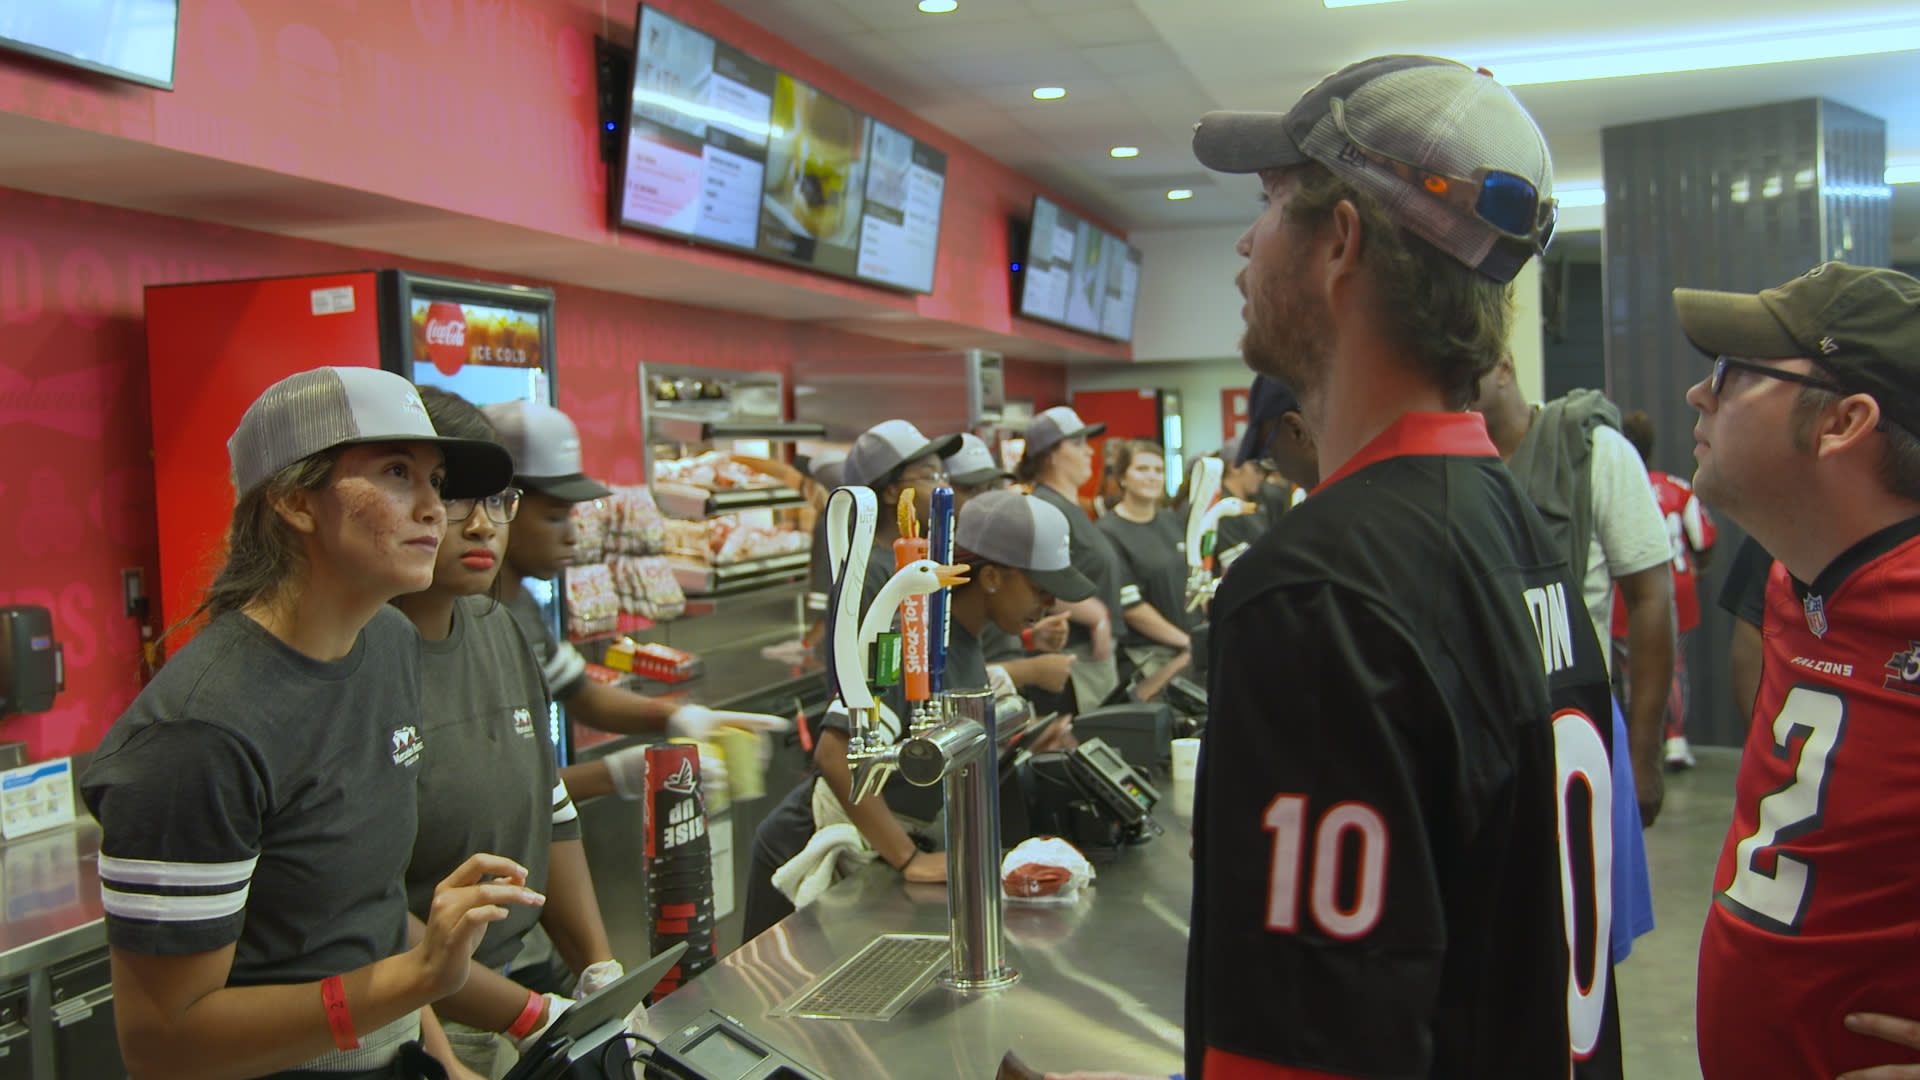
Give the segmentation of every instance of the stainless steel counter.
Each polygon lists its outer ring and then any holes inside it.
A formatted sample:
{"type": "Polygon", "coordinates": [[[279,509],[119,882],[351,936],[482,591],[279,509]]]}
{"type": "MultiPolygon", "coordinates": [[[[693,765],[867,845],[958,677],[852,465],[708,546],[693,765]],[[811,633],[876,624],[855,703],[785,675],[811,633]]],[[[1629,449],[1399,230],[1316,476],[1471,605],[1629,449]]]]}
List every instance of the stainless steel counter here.
{"type": "Polygon", "coordinates": [[[878,864],[830,889],[823,897],[727,957],[648,1012],[653,1032],[668,1032],[711,1009],[732,1016],[791,1056],[832,1080],[930,1080],[947,1077],[990,1080],[1007,1049],[1040,1070],[1122,1069],[1143,1074],[1171,1074],[1181,1068],[1183,995],[1191,878],[1186,819],[1162,813],[1165,835],[1098,864],[1091,897],[1072,907],[1008,904],[1007,953],[1022,979],[1008,990],[966,996],[934,985],[889,1022],[842,1022],[766,1015],[805,984],[883,933],[946,933],[945,887],[911,885],[878,864]]]}
{"type": "Polygon", "coordinates": [[[12,978],[106,945],[97,863],[99,828],[89,818],[77,824],[0,844],[0,978],[12,978]]]}

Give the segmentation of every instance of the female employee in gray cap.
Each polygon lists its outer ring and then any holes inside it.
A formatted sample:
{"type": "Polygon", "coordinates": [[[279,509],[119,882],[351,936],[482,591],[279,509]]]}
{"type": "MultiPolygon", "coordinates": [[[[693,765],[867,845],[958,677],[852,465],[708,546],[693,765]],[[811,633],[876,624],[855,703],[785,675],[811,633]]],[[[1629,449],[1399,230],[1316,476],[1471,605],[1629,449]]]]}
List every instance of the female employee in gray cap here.
{"type": "MultiPolygon", "coordinates": [[[[974,497],[957,513],[955,561],[969,566],[968,583],[952,589],[952,618],[946,665],[946,685],[953,689],[986,689],[989,673],[979,637],[990,628],[1016,636],[1039,620],[1057,600],[1081,600],[1092,594],[1093,585],[1071,565],[1068,522],[1058,511],[1041,500],[1012,491],[997,491],[974,497]]],[[[774,883],[775,873],[806,848],[816,829],[832,823],[829,818],[851,821],[880,856],[912,880],[944,881],[944,856],[920,851],[893,820],[880,796],[850,806],[851,784],[845,757],[845,714],[829,712],[816,755],[818,770],[788,795],[757,831],[748,885],[743,940],[750,940],[795,910],[793,904],[774,883]]]]}
{"type": "Polygon", "coordinates": [[[1111,543],[1076,502],[1076,493],[1092,476],[1092,451],[1087,439],[1105,432],[1105,424],[1086,425],[1069,406],[1056,406],[1036,415],[1025,430],[1025,448],[1016,474],[1020,482],[1032,485],[1034,495],[1057,508],[1070,524],[1073,565],[1095,584],[1094,595],[1068,605],[1073,628],[1068,647],[1077,659],[1071,675],[1074,711],[1083,713],[1098,707],[1118,686],[1112,618],[1120,610],[1121,570],[1111,543]]]}
{"type": "Polygon", "coordinates": [[[412,385],[396,374],[365,368],[320,368],[271,385],[247,410],[228,444],[236,496],[224,562],[200,609],[211,618],[156,676],[108,732],[83,780],[83,795],[102,828],[99,863],[121,1052],[132,1074],[145,1078],[223,1080],[323,1073],[349,1079],[437,1074],[417,1040],[457,1077],[465,1077],[425,1005],[461,988],[484,930],[512,905],[540,905],[520,865],[502,856],[472,855],[436,887],[422,940],[410,950],[404,879],[415,837],[416,781],[431,738],[423,737],[420,638],[388,600],[430,586],[446,523],[442,498],[485,497],[508,486],[512,464],[498,445],[439,437],[412,385]]]}

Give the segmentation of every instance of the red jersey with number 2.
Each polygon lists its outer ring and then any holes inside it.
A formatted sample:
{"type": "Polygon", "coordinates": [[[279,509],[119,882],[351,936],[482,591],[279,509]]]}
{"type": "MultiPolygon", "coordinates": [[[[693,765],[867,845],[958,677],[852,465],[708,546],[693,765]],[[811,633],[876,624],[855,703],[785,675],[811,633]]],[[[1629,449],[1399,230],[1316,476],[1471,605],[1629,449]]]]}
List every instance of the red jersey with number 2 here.
{"type": "Polygon", "coordinates": [[[1700,1057],[1705,1080],[1759,1077],[1831,1077],[1850,1070],[1920,1060],[1917,1052],[1846,1031],[1842,1020],[1856,1010],[1920,1017],[1920,734],[1920,518],[1878,533],[1845,554],[1809,588],[1802,588],[1776,562],[1768,583],[1763,676],[1738,776],[1734,816],[1716,868],[1713,901],[1701,943],[1697,1015],[1700,1057]]]}

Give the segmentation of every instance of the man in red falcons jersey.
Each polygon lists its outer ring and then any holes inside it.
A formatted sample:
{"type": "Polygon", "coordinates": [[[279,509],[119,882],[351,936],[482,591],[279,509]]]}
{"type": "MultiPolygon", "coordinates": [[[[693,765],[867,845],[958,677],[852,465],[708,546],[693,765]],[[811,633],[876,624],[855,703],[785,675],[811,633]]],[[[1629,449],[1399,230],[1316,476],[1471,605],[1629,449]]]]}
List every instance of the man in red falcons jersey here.
{"type": "MultiPolygon", "coordinates": [[[[1654,437],[1652,422],[1643,410],[1622,417],[1621,431],[1647,467],[1647,476],[1667,531],[1671,553],[1672,595],[1677,618],[1673,669],[1664,734],[1664,765],[1669,769],[1691,769],[1696,763],[1684,731],[1692,697],[1687,655],[1692,632],[1701,622],[1696,577],[1708,567],[1717,535],[1712,519],[1687,479],[1653,469],[1654,437]]],[[[1627,649],[1628,623],[1625,606],[1616,599],[1612,613],[1611,635],[1615,658],[1615,681],[1625,681],[1630,666],[1623,661],[1627,649]]]]}
{"type": "Polygon", "coordinates": [[[1715,366],[1686,396],[1697,411],[1695,488],[1701,498],[1747,530],[1777,560],[1767,585],[1762,676],[1738,778],[1733,819],[1720,856],[1700,954],[1697,1027],[1704,1080],[1758,1077],[1918,1077],[1920,1057],[1920,1028],[1881,1014],[1912,1015],[1920,1006],[1920,966],[1912,962],[1920,884],[1920,634],[1920,348],[1920,281],[1893,271],[1827,263],[1786,284],[1752,295],[1679,289],[1674,295],[1683,331],[1715,366]]]}

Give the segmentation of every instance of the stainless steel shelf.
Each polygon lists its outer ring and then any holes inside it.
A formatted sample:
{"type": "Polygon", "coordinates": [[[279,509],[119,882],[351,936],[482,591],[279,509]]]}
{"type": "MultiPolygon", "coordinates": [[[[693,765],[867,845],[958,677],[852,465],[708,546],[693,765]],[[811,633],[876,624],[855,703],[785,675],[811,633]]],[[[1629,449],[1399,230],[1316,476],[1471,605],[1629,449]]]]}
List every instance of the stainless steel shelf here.
{"type": "Polygon", "coordinates": [[[665,407],[656,406],[648,418],[650,435],[654,439],[682,443],[707,443],[722,439],[765,438],[787,441],[824,438],[826,433],[825,424],[751,420],[709,420],[692,416],[673,415],[664,411],[665,407]]]}

